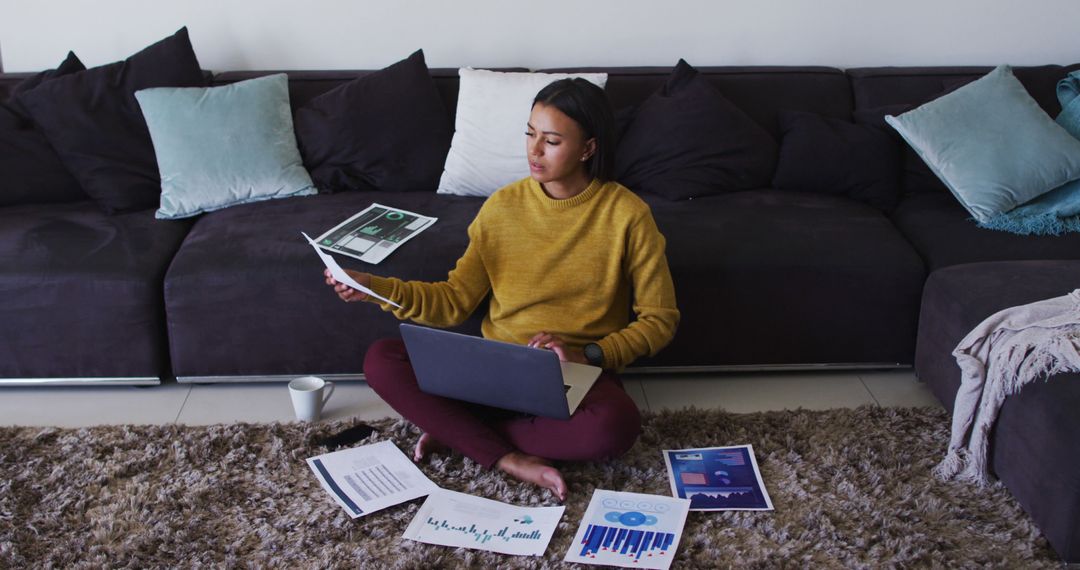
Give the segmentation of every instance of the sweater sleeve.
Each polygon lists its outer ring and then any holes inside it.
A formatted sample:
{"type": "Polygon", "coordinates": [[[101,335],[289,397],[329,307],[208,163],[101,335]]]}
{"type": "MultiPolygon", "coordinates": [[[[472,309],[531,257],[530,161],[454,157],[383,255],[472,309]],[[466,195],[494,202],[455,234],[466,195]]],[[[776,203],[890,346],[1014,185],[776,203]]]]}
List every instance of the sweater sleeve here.
{"type": "Polygon", "coordinates": [[[676,306],[674,287],[665,252],[666,242],[650,214],[646,213],[630,227],[624,261],[624,270],[630,279],[633,293],[632,307],[636,318],[627,327],[609,334],[598,342],[604,353],[604,367],[620,370],[642,356],[655,354],[672,340],[679,322],[680,314],[676,306]]]}
{"type": "Polygon", "coordinates": [[[469,227],[468,232],[470,239],[469,245],[445,281],[435,282],[405,281],[395,278],[371,276],[371,289],[380,295],[399,303],[400,309],[369,297],[369,299],[402,320],[411,320],[423,325],[443,328],[455,326],[465,321],[490,291],[491,285],[480,251],[480,226],[478,217],[469,227]]]}

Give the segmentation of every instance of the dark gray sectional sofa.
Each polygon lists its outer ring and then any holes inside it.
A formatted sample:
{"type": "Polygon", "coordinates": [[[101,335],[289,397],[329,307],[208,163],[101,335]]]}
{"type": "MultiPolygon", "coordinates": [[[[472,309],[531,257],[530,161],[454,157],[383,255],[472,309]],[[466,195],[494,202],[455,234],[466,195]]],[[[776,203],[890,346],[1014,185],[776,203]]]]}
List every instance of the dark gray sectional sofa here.
{"type": "MultiPolygon", "coordinates": [[[[431,192],[347,192],[240,205],[185,221],[155,221],[152,210],[106,217],[92,201],[0,207],[0,382],[64,383],[72,379],[150,383],[170,377],[189,382],[290,378],[304,373],[358,377],[365,348],[378,338],[396,335],[398,321],[379,311],[341,303],[323,283],[320,263],[299,233],[319,234],[374,201],[439,217],[440,221],[371,271],[407,279],[442,279],[466,246],[466,229],[482,199],[439,195],[431,192]]],[[[762,188],[677,202],[643,194],[668,242],[668,255],[683,319],[674,342],[657,356],[637,363],[638,369],[696,370],[727,367],[910,366],[949,408],[960,378],[950,353],[962,336],[984,317],[1004,307],[1062,294],[1080,285],[1080,235],[1027,237],[978,229],[961,205],[908,159],[899,206],[887,213],[843,196],[762,188]]],[[[998,424],[992,465],[1066,560],[1080,561],[1080,493],[1077,407],[1080,387],[1075,378],[1052,378],[1007,401],[998,424]]],[[[733,102],[780,141],[777,115],[786,109],[842,119],[875,122],[883,111],[898,112],[989,71],[989,67],[835,69],[822,67],[705,67],[698,70],[733,102]]],[[[609,68],[607,91],[616,109],[638,104],[662,85],[671,68],[609,68]]],[[[1052,117],[1059,111],[1053,85],[1076,65],[1018,68],[1015,73],[1052,117]]],[[[293,107],[366,72],[289,72],[293,107]]],[[[457,70],[436,69],[430,72],[451,114],[457,98],[457,70]]],[[[228,72],[214,76],[217,86],[270,72],[228,72]]],[[[0,100],[25,74],[0,74],[0,100]]],[[[477,334],[479,317],[460,328],[477,334]]],[[[358,268],[363,264],[342,258],[342,266],[358,268]]]]}

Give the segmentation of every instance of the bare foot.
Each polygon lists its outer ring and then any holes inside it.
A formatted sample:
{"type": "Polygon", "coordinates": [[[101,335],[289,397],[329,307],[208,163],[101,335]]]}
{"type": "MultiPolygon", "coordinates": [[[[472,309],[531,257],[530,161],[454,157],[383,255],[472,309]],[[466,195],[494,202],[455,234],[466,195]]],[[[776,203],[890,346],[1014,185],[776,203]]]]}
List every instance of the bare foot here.
{"type": "Polygon", "coordinates": [[[531,483],[550,490],[560,503],[566,500],[567,492],[567,487],[560,472],[545,460],[539,457],[515,451],[507,454],[499,459],[496,465],[502,471],[522,481],[531,483]]]}
{"type": "Polygon", "coordinates": [[[418,462],[422,460],[430,454],[441,453],[445,452],[449,449],[446,445],[432,437],[429,433],[424,432],[418,439],[414,449],[414,461],[418,462]]]}

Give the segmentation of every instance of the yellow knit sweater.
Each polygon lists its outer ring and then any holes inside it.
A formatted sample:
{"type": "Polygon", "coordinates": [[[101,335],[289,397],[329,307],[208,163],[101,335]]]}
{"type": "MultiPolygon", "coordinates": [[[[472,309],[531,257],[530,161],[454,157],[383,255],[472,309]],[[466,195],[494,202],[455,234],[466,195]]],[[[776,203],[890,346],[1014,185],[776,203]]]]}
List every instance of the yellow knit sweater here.
{"type": "Polygon", "coordinates": [[[593,341],[604,350],[604,368],[621,369],[640,356],[654,354],[671,341],[679,320],[672,281],[665,254],[665,240],[655,224],[648,206],[630,191],[617,183],[593,181],[583,193],[565,200],[551,199],[531,177],[501,188],[487,200],[468,229],[470,244],[445,281],[432,283],[372,276],[371,290],[402,305],[400,309],[381,304],[399,318],[437,327],[455,326],[465,320],[490,291],[493,295],[481,327],[484,337],[524,345],[537,332],[546,331],[579,348],[593,341]],[[630,321],[628,308],[631,304],[637,319],[630,321]]]}

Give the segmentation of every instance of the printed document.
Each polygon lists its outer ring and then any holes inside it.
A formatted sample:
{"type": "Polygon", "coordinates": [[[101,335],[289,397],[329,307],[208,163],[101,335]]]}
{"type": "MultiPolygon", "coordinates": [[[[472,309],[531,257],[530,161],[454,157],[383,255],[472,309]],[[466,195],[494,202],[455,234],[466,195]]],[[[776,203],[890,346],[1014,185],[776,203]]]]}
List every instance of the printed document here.
{"type": "Polygon", "coordinates": [[[566,507],[521,507],[457,492],[440,489],[429,495],[405,531],[403,538],[431,544],[489,551],[513,555],[543,556],[566,507]]]}
{"type": "Polygon", "coordinates": [[[351,518],[358,518],[379,510],[432,493],[439,487],[424,475],[411,460],[389,440],[308,458],[307,462],[324,488],[338,504],[344,508],[351,518]]]}
{"type": "Polygon", "coordinates": [[[377,294],[370,289],[360,284],[345,272],[330,255],[322,252],[315,241],[310,238],[306,233],[301,232],[304,237],[315,250],[324,264],[330,271],[335,280],[361,292],[394,306],[400,308],[400,305],[388,299],[377,294]]]}
{"type": "Polygon", "coordinates": [[[377,264],[403,244],[436,222],[436,218],[390,207],[375,203],[316,238],[318,246],[328,251],[349,256],[371,264],[377,264]]]}
{"type": "Polygon", "coordinates": [[[733,510],[773,510],[773,505],[766,489],[751,445],[675,450],[664,450],[664,454],[673,496],[690,499],[690,510],[712,511],[733,510]]]}
{"type": "Polygon", "coordinates": [[[670,567],[681,538],[690,503],[687,499],[596,489],[564,560],[573,563],[665,570],[670,567]]]}

